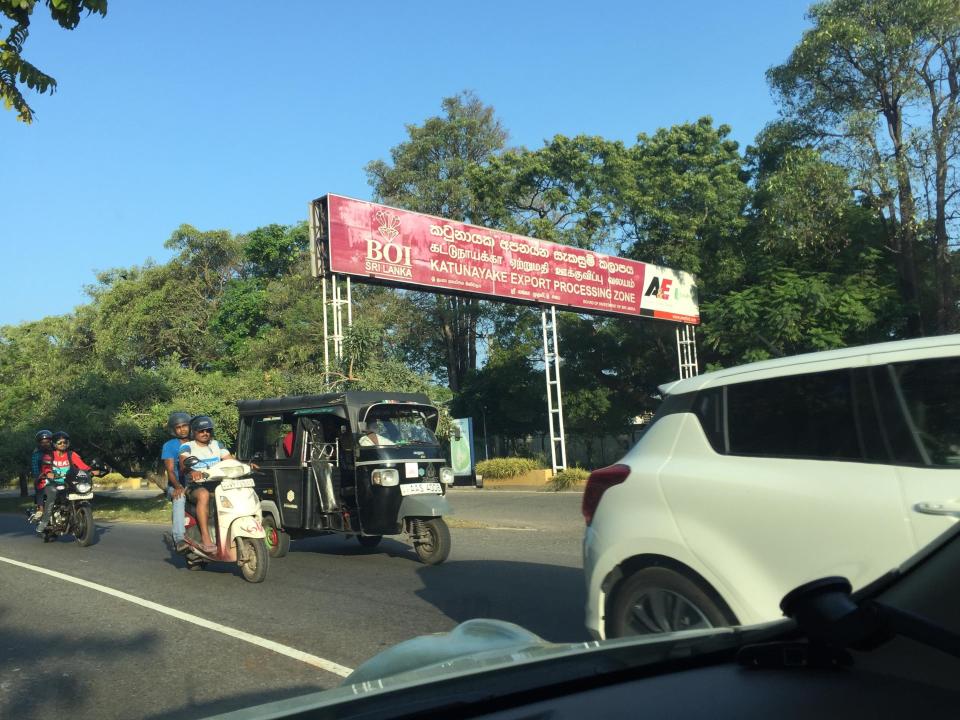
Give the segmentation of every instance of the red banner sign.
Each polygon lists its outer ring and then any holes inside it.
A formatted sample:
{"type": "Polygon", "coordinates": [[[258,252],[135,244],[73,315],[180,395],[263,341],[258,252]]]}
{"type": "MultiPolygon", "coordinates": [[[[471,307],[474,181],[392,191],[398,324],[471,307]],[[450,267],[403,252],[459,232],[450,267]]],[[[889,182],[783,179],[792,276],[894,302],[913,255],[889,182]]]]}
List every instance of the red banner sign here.
{"type": "Polygon", "coordinates": [[[489,296],[511,302],[548,304],[582,312],[644,316],[694,324],[700,323],[694,276],[662,267],[526,237],[335,195],[326,195],[329,271],[399,286],[419,286],[443,292],[489,296]]]}

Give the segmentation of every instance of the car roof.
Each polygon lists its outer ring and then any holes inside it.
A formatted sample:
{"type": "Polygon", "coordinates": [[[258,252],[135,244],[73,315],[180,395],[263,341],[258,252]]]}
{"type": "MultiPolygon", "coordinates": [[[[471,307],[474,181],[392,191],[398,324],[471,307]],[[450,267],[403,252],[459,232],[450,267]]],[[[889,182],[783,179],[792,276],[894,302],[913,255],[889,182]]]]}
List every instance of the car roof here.
{"type": "Polygon", "coordinates": [[[904,340],[802,354],[788,357],[761,361],[701,374],[697,376],[660,385],[659,391],[664,395],[673,395],[696,391],[706,388],[777,377],[873,365],[896,361],[905,361],[927,357],[947,357],[960,354],[960,334],[947,335],[904,340]]]}

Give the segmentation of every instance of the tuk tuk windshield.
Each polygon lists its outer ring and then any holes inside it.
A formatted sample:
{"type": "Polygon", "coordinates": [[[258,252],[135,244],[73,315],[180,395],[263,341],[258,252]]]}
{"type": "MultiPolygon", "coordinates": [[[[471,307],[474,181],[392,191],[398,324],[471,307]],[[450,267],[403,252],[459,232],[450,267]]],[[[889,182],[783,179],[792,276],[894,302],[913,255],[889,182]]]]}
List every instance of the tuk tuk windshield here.
{"type": "Polygon", "coordinates": [[[437,445],[438,441],[430,427],[431,423],[423,409],[385,405],[372,408],[367,415],[365,431],[361,433],[360,445],[398,446],[414,444],[437,445]]]}

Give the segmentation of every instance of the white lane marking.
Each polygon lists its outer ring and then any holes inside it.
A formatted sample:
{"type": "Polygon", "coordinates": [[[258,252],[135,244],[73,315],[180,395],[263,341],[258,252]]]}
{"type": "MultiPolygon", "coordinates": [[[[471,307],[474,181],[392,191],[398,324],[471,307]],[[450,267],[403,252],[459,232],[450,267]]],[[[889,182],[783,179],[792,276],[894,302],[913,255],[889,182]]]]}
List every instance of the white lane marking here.
{"type": "MultiPolygon", "coordinates": [[[[487,492],[492,495],[519,494],[534,494],[548,496],[573,494],[580,495],[584,494],[582,490],[563,491],[541,490],[507,490],[498,488],[496,489],[491,489],[487,492]]],[[[455,496],[463,488],[457,488],[453,495],[455,496]]],[[[486,492],[482,489],[475,489],[481,492],[486,492]]],[[[464,492],[464,494],[472,494],[469,492],[464,492]]]]}
{"type": "Polygon", "coordinates": [[[353,669],[262,637],[171,608],[115,589],[55,571],[0,556],[0,561],[82,586],[207,629],[232,637],[286,656],[342,677],[349,675],[353,669]]]}
{"type": "Polygon", "coordinates": [[[499,526],[487,526],[481,529],[495,530],[518,531],[531,531],[536,532],[538,528],[530,527],[521,527],[499,526]]]}

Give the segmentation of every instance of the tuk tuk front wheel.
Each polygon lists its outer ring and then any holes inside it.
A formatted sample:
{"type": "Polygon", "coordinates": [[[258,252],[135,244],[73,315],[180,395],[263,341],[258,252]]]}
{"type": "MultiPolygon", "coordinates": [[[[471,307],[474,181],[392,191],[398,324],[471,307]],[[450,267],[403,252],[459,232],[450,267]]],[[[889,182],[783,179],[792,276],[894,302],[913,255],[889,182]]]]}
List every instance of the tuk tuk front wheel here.
{"type": "Polygon", "coordinates": [[[430,565],[440,564],[448,557],[451,547],[451,540],[448,527],[442,518],[432,518],[428,520],[414,520],[412,524],[414,548],[420,560],[424,563],[430,565]]]}
{"type": "Polygon", "coordinates": [[[286,556],[289,550],[291,538],[289,534],[277,527],[276,523],[271,515],[265,514],[262,521],[266,537],[266,545],[270,556],[276,558],[286,556]]]}

